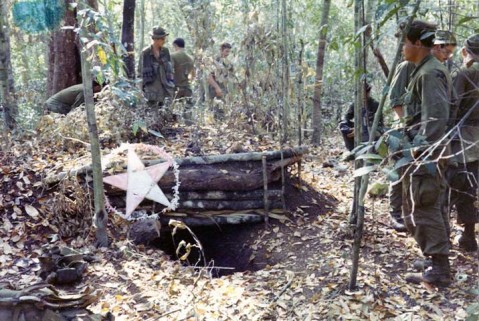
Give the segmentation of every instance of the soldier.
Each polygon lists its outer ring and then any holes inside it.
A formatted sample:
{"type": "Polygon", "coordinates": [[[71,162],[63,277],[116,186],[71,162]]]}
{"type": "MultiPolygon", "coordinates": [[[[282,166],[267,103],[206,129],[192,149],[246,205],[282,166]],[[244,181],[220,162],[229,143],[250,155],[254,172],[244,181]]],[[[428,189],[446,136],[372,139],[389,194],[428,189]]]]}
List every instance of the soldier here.
{"type": "Polygon", "coordinates": [[[451,204],[456,206],[459,224],[463,224],[464,230],[459,240],[459,247],[466,251],[478,251],[478,245],[475,235],[475,224],[478,223],[478,210],[474,205],[478,185],[479,147],[477,143],[479,136],[479,108],[477,108],[479,101],[479,33],[468,38],[464,43],[461,53],[463,60],[463,66],[458,70],[453,73],[453,84],[458,97],[457,104],[457,113],[455,124],[459,126],[459,134],[452,142],[452,150],[455,156],[457,162],[457,166],[449,166],[448,171],[449,182],[451,190],[451,204]]]}
{"type": "Polygon", "coordinates": [[[171,56],[174,70],[175,88],[175,99],[181,99],[185,100],[185,108],[183,114],[185,120],[190,121],[191,119],[192,91],[189,80],[195,78],[195,73],[193,60],[185,51],[185,41],[181,38],[176,38],[173,43],[174,52],[171,56]]]}
{"type": "Polygon", "coordinates": [[[231,44],[227,43],[223,43],[220,48],[220,55],[214,59],[214,71],[210,73],[207,79],[208,80],[210,97],[211,99],[215,98],[222,99],[225,97],[228,92],[228,79],[234,70],[233,66],[229,60],[227,59],[230,53],[232,48],[231,44]]]}
{"type": "MultiPolygon", "coordinates": [[[[47,99],[44,105],[44,109],[54,113],[67,114],[73,109],[79,106],[84,103],[84,84],[78,84],[66,88],[60,91],[54,95],[47,99]]],[[[102,86],[95,81],[93,81],[93,92],[96,93],[101,91],[102,86]]]]}
{"type": "Polygon", "coordinates": [[[162,107],[168,99],[173,97],[174,89],[174,80],[173,69],[169,51],[165,46],[167,34],[164,28],[159,27],[154,27],[150,35],[152,39],[151,45],[142,51],[143,65],[142,73],[143,83],[143,90],[149,106],[153,107],[155,106],[162,107]]]}
{"type": "Polygon", "coordinates": [[[435,34],[434,45],[431,51],[432,55],[436,57],[441,63],[444,63],[453,56],[455,49],[457,45],[456,39],[453,33],[449,31],[445,30],[437,30],[435,34]]]}
{"type": "MultiPolygon", "coordinates": [[[[370,96],[370,94],[372,87],[367,83],[366,88],[367,104],[365,110],[363,107],[362,114],[362,142],[367,142],[369,139],[369,128],[371,128],[374,118],[376,112],[379,106],[379,104],[375,99],[370,96]]],[[[350,152],[354,147],[354,104],[351,104],[348,109],[345,115],[343,120],[339,123],[339,128],[343,136],[345,143],[346,147],[350,152]]],[[[383,126],[383,122],[381,118],[379,125],[379,131],[381,131],[383,126]]]]}
{"type": "Polygon", "coordinates": [[[434,25],[422,21],[416,20],[411,25],[406,35],[403,47],[403,53],[406,60],[414,63],[416,67],[412,73],[403,103],[403,110],[406,123],[405,135],[415,147],[410,151],[414,161],[408,167],[403,178],[403,189],[402,208],[406,226],[414,237],[424,255],[432,257],[432,266],[423,273],[411,273],[406,275],[406,281],[413,283],[427,282],[437,286],[449,286],[451,282],[451,276],[449,262],[449,251],[448,222],[444,219],[442,208],[445,185],[442,173],[442,164],[436,160],[442,152],[443,146],[439,146],[431,152],[431,145],[438,143],[444,137],[449,116],[452,93],[452,81],[446,68],[430,54],[436,29],[434,25]]]}
{"type": "MultiPolygon", "coordinates": [[[[415,68],[415,64],[408,61],[404,61],[397,66],[395,74],[391,83],[389,95],[390,105],[394,112],[395,119],[400,120],[404,116],[403,111],[403,99],[412,73],[415,68]]],[[[457,44],[455,36],[451,32],[444,30],[437,30],[435,34],[434,43],[431,54],[443,64],[452,57],[457,44]]],[[[402,216],[402,182],[392,182],[389,187],[390,210],[390,214],[392,218],[392,227],[397,231],[402,232],[407,231],[402,216]]],[[[445,210],[444,215],[448,220],[448,214],[445,210]]]]}

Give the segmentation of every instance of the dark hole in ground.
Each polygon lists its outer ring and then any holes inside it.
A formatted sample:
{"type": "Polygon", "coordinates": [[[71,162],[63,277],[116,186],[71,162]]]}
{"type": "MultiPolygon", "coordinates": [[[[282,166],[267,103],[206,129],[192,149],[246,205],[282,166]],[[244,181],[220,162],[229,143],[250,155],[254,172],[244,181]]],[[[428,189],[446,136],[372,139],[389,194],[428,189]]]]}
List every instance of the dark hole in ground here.
{"type": "MultiPolygon", "coordinates": [[[[312,221],[318,216],[322,215],[336,206],[336,201],[333,196],[319,193],[310,186],[304,184],[302,189],[297,188],[297,179],[288,179],[286,190],[286,196],[287,216],[290,220],[290,225],[271,218],[269,226],[264,223],[256,223],[200,227],[190,227],[202,244],[204,251],[204,258],[197,248],[193,248],[185,264],[202,267],[211,267],[212,276],[219,276],[231,274],[236,272],[255,271],[263,269],[268,265],[272,266],[285,260],[288,252],[301,252],[305,249],[299,249],[290,241],[284,242],[280,251],[271,250],[271,245],[276,239],[277,233],[281,233],[289,237],[295,233],[295,227],[299,220],[305,221],[305,217],[312,221]]],[[[187,230],[178,230],[172,239],[171,230],[162,231],[161,238],[151,243],[151,245],[159,248],[172,257],[172,259],[177,259],[185,253],[184,246],[177,256],[176,250],[182,239],[187,244],[193,245],[197,243],[187,230]]],[[[302,258],[298,258],[298,268],[300,268],[302,258]]],[[[309,253],[305,252],[299,255],[307,257],[309,253]]],[[[317,250],[313,246],[310,250],[317,250]]]]}
{"type": "MultiPolygon", "coordinates": [[[[203,254],[198,247],[193,247],[186,260],[184,260],[185,265],[211,268],[211,274],[216,277],[231,274],[236,272],[255,271],[263,268],[250,259],[253,253],[251,245],[254,240],[254,234],[265,227],[265,223],[251,223],[247,224],[214,226],[192,227],[193,232],[199,240],[203,248],[203,254]]],[[[177,259],[186,253],[185,246],[181,246],[177,256],[176,251],[181,241],[187,244],[196,245],[196,241],[192,236],[189,231],[179,230],[173,237],[170,231],[162,232],[161,238],[153,242],[152,245],[161,249],[173,259],[177,259]]]]}

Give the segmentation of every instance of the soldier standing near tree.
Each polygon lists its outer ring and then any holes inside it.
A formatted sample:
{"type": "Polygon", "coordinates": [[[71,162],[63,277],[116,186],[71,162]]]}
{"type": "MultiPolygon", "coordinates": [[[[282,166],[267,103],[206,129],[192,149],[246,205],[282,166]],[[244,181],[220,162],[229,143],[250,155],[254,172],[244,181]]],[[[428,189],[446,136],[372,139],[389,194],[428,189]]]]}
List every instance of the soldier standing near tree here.
{"type": "MultiPolygon", "coordinates": [[[[404,61],[397,66],[390,88],[389,96],[391,108],[394,112],[395,119],[399,121],[403,118],[403,99],[412,73],[415,68],[415,64],[409,61],[404,61]]],[[[434,43],[431,54],[442,63],[445,63],[453,54],[457,44],[455,36],[450,31],[444,30],[437,30],[435,34],[434,43]]],[[[392,220],[392,227],[397,231],[402,232],[406,230],[402,216],[402,181],[391,183],[389,187],[390,213],[392,220]]],[[[446,210],[443,213],[448,221],[448,214],[446,210]]]]}
{"type": "Polygon", "coordinates": [[[234,70],[232,63],[228,59],[232,48],[231,44],[227,43],[223,43],[220,48],[220,55],[214,58],[214,71],[209,74],[207,79],[208,81],[210,98],[213,99],[213,98],[224,99],[224,98],[228,92],[228,81],[230,76],[234,70]]]}
{"type": "Polygon", "coordinates": [[[174,52],[171,56],[174,70],[175,88],[175,99],[179,99],[184,101],[184,106],[183,117],[188,123],[191,122],[191,116],[192,98],[193,94],[189,80],[195,78],[195,73],[193,60],[185,51],[185,42],[183,38],[178,38],[173,41],[174,52]]]}
{"type": "Polygon", "coordinates": [[[169,50],[165,46],[167,34],[164,28],[159,27],[154,27],[150,35],[152,39],[151,45],[143,50],[142,54],[143,62],[142,70],[143,86],[144,93],[150,107],[162,107],[173,97],[174,89],[174,80],[173,69],[169,50]]]}
{"type": "Polygon", "coordinates": [[[478,251],[478,245],[475,235],[475,225],[478,221],[478,210],[474,204],[477,197],[479,161],[479,147],[477,143],[479,135],[479,33],[468,38],[464,43],[461,53],[463,60],[463,66],[453,73],[453,84],[457,94],[457,112],[455,124],[459,125],[458,134],[452,142],[452,150],[457,162],[456,166],[449,166],[448,171],[449,182],[451,190],[451,206],[456,206],[458,217],[458,223],[464,225],[464,230],[459,240],[459,247],[466,251],[478,251]],[[471,113],[462,121],[469,111],[471,113]]]}
{"type": "Polygon", "coordinates": [[[431,51],[436,29],[434,25],[422,21],[416,20],[411,25],[406,35],[403,50],[405,60],[412,62],[416,67],[412,73],[403,103],[403,110],[406,123],[405,135],[414,147],[410,150],[413,161],[407,168],[403,181],[403,197],[402,202],[403,214],[406,226],[414,237],[424,255],[432,257],[432,266],[423,273],[411,273],[406,275],[406,281],[413,283],[427,282],[437,286],[448,286],[451,282],[451,277],[449,261],[449,250],[448,223],[442,213],[445,184],[443,173],[443,163],[437,160],[444,147],[439,145],[434,151],[428,150],[432,145],[438,143],[445,134],[449,115],[452,96],[452,82],[448,71],[440,62],[431,55],[431,51]]]}

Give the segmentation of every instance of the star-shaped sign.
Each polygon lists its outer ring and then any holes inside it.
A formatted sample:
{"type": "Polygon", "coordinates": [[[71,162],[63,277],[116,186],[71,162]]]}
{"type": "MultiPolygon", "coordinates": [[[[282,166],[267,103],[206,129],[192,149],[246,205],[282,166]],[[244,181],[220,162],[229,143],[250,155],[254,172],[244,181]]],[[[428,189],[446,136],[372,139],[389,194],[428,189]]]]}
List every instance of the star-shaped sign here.
{"type": "Polygon", "coordinates": [[[152,166],[146,168],[131,146],[128,150],[128,168],[126,173],[110,176],[103,178],[103,182],[127,191],[126,216],[129,216],[143,200],[145,198],[159,203],[165,206],[170,206],[170,202],[159,187],[157,183],[166,172],[170,166],[170,162],[167,162],[152,166]]]}

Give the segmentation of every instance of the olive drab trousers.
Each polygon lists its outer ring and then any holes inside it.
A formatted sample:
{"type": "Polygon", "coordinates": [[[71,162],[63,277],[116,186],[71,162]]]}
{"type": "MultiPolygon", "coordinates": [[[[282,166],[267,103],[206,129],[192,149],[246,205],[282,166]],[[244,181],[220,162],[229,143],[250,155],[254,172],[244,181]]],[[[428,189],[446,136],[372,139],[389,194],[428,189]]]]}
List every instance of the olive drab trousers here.
{"type": "Polygon", "coordinates": [[[478,210],[474,204],[476,200],[477,196],[476,197],[479,175],[478,176],[479,167],[479,161],[474,161],[464,164],[460,163],[456,166],[449,166],[447,173],[448,181],[451,191],[450,207],[455,206],[457,210],[457,220],[458,224],[474,224],[479,222],[478,210]]]}
{"type": "Polygon", "coordinates": [[[436,169],[435,173],[431,173],[424,165],[419,165],[410,167],[404,177],[403,184],[403,215],[407,229],[412,234],[425,256],[442,255],[449,255],[450,244],[449,239],[449,222],[444,210],[446,185],[442,169],[436,169]]]}

